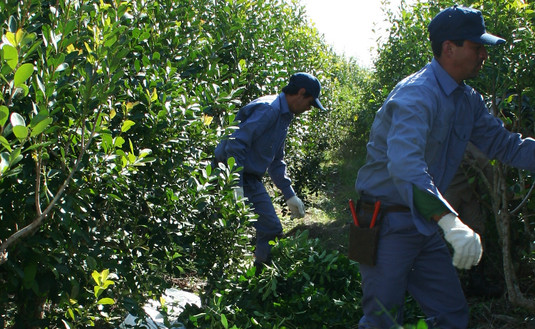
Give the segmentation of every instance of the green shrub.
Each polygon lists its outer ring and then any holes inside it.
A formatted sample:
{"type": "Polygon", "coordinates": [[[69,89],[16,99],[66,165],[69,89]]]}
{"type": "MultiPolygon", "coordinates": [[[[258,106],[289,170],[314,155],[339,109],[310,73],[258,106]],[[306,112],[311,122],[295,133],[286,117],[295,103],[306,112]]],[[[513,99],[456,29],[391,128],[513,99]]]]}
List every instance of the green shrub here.
{"type": "MultiPolygon", "coordinates": [[[[249,251],[251,211],[244,204],[233,202],[232,193],[237,167],[209,167],[216,143],[235,126],[234,115],[239,107],[255,97],[280,90],[292,72],[307,71],[317,74],[325,83],[326,99],[329,91],[329,79],[321,71],[330,65],[333,55],[322,42],[316,30],[310,27],[298,5],[281,1],[214,1],[210,0],[112,1],[89,0],[79,1],[0,1],[2,46],[0,52],[0,191],[0,325],[26,327],[61,326],[72,299],[81,307],[93,305],[91,296],[83,293],[85,287],[91,287],[90,273],[106,268],[118,276],[110,296],[116,302],[105,320],[111,322],[128,312],[138,315],[145,300],[158,295],[175,280],[194,275],[209,282],[232,272],[249,251]]],[[[294,152],[313,164],[319,163],[324,154],[309,147],[307,153],[294,152]]],[[[296,174],[298,187],[316,183],[313,176],[296,174]]],[[[305,117],[297,125],[306,132],[313,123],[305,117]]]]}
{"type": "Polygon", "coordinates": [[[256,327],[279,328],[348,328],[355,325],[361,317],[360,304],[361,292],[358,265],[336,251],[328,251],[322,248],[318,239],[308,239],[308,232],[304,231],[295,236],[282,239],[275,243],[273,249],[273,265],[265,267],[262,273],[256,276],[254,267],[248,266],[241,267],[238,275],[221,278],[216,288],[207,296],[202,297],[204,302],[202,309],[190,305],[181,316],[182,321],[190,328],[247,328],[256,327]]]}

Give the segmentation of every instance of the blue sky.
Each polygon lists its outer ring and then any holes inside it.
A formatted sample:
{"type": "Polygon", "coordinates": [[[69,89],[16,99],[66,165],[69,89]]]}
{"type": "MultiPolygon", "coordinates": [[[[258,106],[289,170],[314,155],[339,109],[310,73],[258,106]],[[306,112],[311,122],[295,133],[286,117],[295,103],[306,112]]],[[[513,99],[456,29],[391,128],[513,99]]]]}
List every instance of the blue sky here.
{"type": "MultiPolygon", "coordinates": [[[[348,57],[355,57],[360,65],[367,67],[372,67],[373,63],[373,58],[377,44],[377,39],[384,36],[385,29],[388,27],[384,21],[385,17],[381,8],[381,0],[300,0],[306,9],[307,15],[314,24],[318,31],[324,35],[327,43],[333,46],[334,50],[339,54],[344,54],[348,57]],[[371,32],[375,28],[377,32],[371,32]]],[[[397,14],[399,6],[401,0],[390,0],[390,8],[397,14]]],[[[411,4],[416,2],[416,0],[405,0],[406,4],[411,4]]]]}

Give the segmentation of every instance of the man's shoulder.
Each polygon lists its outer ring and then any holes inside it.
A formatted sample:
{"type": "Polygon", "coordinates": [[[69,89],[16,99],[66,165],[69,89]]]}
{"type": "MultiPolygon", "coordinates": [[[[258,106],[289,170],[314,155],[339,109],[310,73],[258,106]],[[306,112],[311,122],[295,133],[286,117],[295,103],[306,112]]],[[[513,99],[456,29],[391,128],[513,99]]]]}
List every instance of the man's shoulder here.
{"type": "Polygon", "coordinates": [[[276,115],[278,111],[278,107],[274,105],[278,102],[276,102],[278,95],[268,95],[267,96],[263,96],[256,99],[252,101],[243,107],[241,108],[239,116],[241,120],[250,117],[251,115],[272,116],[276,115]]]}
{"type": "Polygon", "coordinates": [[[252,101],[242,108],[244,109],[251,108],[255,108],[255,110],[268,110],[272,109],[274,104],[276,103],[277,95],[267,95],[258,98],[252,101]]]}
{"type": "Polygon", "coordinates": [[[419,87],[432,88],[437,85],[437,81],[431,65],[428,64],[418,71],[408,76],[401,81],[398,85],[402,86],[411,87],[419,87]]]}
{"type": "Polygon", "coordinates": [[[250,105],[263,106],[271,107],[274,102],[278,97],[278,95],[267,95],[258,98],[249,103],[248,106],[250,105]]]}

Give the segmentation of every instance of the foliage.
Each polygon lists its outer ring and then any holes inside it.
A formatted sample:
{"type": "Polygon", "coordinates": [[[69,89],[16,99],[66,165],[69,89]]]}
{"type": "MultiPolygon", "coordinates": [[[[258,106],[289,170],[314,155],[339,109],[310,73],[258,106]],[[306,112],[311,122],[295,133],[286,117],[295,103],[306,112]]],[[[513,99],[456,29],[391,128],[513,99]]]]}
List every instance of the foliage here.
{"type": "MultiPolygon", "coordinates": [[[[359,159],[375,112],[395,81],[429,57],[422,38],[423,23],[447,1],[430,4],[418,3],[414,13],[408,11],[393,22],[389,41],[380,50],[375,75],[334,54],[314,28],[310,27],[298,1],[237,0],[81,1],[4,0],[0,2],[1,35],[0,62],[0,327],[112,327],[128,312],[143,318],[142,304],[172,284],[194,276],[204,280],[205,315],[189,318],[192,323],[225,327],[264,325],[343,327],[343,321],[358,320],[358,274],[355,265],[339,254],[322,250],[304,235],[279,241],[273,250],[279,259],[256,278],[248,265],[251,261],[252,212],[245,203],[234,201],[232,190],[238,171],[232,160],[225,164],[212,165],[212,151],[219,140],[237,127],[233,117],[240,106],[261,95],[279,92],[292,72],[306,71],[318,76],[323,85],[322,100],[329,113],[313,111],[293,122],[287,142],[286,158],[296,191],[306,200],[306,195],[325,189],[326,163],[348,156],[359,159]]],[[[497,59],[474,85],[484,91],[511,129],[528,134],[533,132],[531,74],[532,10],[518,1],[472,3],[487,8],[489,30],[515,36],[515,42],[490,55],[497,59]]],[[[523,222],[513,223],[516,258],[522,256],[522,266],[534,263],[526,241],[533,241],[533,218],[526,216],[534,205],[519,203],[531,177],[508,169],[509,186],[516,195],[509,205],[521,205],[523,222]]]]}
{"type": "MultiPolygon", "coordinates": [[[[116,319],[126,311],[138,315],[144,300],[158,294],[174,280],[194,275],[212,282],[228,272],[232,273],[250,252],[251,212],[245,204],[233,201],[232,190],[238,169],[231,163],[214,167],[210,165],[213,148],[221,137],[235,128],[234,115],[239,106],[262,94],[277,92],[286,82],[290,72],[309,71],[324,81],[324,95],[328,98],[329,84],[321,70],[335,60],[314,29],[307,26],[301,8],[295,4],[275,1],[211,1],[207,0],[167,1],[23,1],[6,0],[0,3],[2,22],[0,124],[0,241],[3,254],[0,269],[0,310],[2,326],[35,327],[60,326],[69,318],[75,322],[66,310],[91,304],[92,298],[83,288],[91,285],[87,274],[105,267],[118,276],[110,295],[115,302],[104,322],[116,319]]],[[[296,136],[290,143],[289,153],[301,147],[300,139],[310,132],[322,136],[321,129],[310,129],[311,119],[304,117],[295,125],[296,136]]],[[[309,146],[307,151],[296,155],[292,162],[317,164],[324,153],[309,146]]],[[[315,185],[313,177],[299,174],[312,166],[290,168],[299,186],[315,185]]]]}
{"type": "Polygon", "coordinates": [[[264,268],[263,272],[255,276],[255,267],[242,268],[240,273],[222,279],[217,289],[207,298],[208,302],[202,309],[190,305],[181,315],[182,321],[189,328],[247,328],[258,327],[281,328],[347,328],[357,323],[362,313],[359,308],[359,302],[361,295],[358,265],[336,251],[328,251],[321,248],[319,239],[309,239],[307,231],[299,232],[294,236],[279,240],[273,247],[273,264],[264,268]]]}
{"type": "MultiPolygon", "coordinates": [[[[109,286],[114,284],[115,275],[109,273],[109,270],[104,270],[101,272],[94,271],[91,275],[95,284],[93,288],[95,300],[91,305],[79,305],[75,299],[69,299],[69,305],[65,307],[68,320],[62,320],[67,328],[76,327],[82,327],[95,326],[95,323],[98,323],[100,317],[108,318],[108,314],[103,306],[108,305],[113,305],[115,302],[111,297],[100,297],[107,290],[109,286]],[[95,314],[100,314],[97,316],[93,315],[95,314]]],[[[107,318],[106,320],[103,322],[107,322],[107,318]]]]}

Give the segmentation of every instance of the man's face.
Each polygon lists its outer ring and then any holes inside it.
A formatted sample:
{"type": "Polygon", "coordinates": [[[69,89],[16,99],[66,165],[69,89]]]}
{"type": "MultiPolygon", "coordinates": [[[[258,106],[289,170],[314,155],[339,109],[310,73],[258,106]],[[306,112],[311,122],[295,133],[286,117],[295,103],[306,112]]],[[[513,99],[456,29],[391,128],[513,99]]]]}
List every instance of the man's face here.
{"type": "Polygon", "coordinates": [[[293,103],[290,107],[291,112],[292,112],[297,115],[305,112],[310,110],[314,101],[314,97],[312,96],[305,96],[306,91],[303,87],[301,89],[297,95],[294,102],[293,103]]]}
{"type": "Polygon", "coordinates": [[[461,47],[455,46],[454,54],[453,58],[456,67],[463,80],[476,77],[481,69],[485,61],[488,57],[487,50],[483,44],[477,43],[467,40],[466,39],[461,47]]]}

